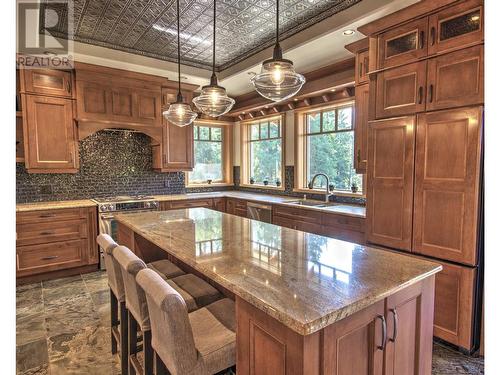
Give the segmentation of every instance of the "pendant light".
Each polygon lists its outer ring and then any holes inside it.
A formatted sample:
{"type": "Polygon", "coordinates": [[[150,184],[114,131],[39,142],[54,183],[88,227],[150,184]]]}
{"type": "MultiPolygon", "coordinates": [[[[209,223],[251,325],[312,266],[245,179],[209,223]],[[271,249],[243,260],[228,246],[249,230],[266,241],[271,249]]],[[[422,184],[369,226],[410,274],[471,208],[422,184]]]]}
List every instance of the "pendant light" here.
{"type": "Polygon", "coordinates": [[[276,102],[287,99],[295,95],[301,88],[305,81],[305,76],[295,72],[292,61],[283,58],[282,51],[279,41],[279,0],[277,0],[276,7],[276,41],[273,53],[273,58],[263,62],[260,73],[251,78],[251,81],[258,93],[265,98],[269,99],[276,102]]]}
{"type": "Polygon", "coordinates": [[[215,71],[215,64],[216,28],[216,0],[214,0],[213,19],[213,70],[209,85],[202,87],[201,94],[193,99],[193,102],[198,109],[203,113],[211,117],[217,117],[225,114],[232,108],[235,103],[235,100],[227,96],[225,88],[218,85],[217,77],[215,71]]]}
{"type": "Polygon", "coordinates": [[[197,113],[192,110],[189,104],[185,103],[182,96],[181,91],[181,78],[180,65],[181,67],[180,58],[180,11],[179,0],[176,1],[177,8],[177,29],[178,69],[178,87],[177,100],[169,106],[168,110],[163,112],[163,114],[166,120],[180,127],[183,127],[191,124],[197,117],[197,113]]]}

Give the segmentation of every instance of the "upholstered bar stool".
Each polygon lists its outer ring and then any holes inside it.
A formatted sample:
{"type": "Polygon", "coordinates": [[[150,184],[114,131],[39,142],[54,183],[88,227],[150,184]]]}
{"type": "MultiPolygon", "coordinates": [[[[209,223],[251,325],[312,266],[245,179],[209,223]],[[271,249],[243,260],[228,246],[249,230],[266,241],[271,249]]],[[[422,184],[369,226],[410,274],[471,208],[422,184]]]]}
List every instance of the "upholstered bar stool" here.
{"type": "Polygon", "coordinates": [[[235,334],[236,324],[234,302],[227,298],[221,299],[195,311],[190,313],[182,296],[155,272],[149,269],[142,269],[136,276],[137,282],[145,292],[150,319],[152,338],[152,346],[155,353],[156,375],[163,375],[169,373],[173,375],[212,375],[234,367],[236,354],[235,334]]]}
{"type": "MultiPolygon", "coordinates": [[[[147,268],[146,264],[125,246],[118,246],[113,251],[113,257],[120,266],[124,284],[126,305],[128,312],[128,332],[129,374],[133,375],[137,372],[144,374],[152,374],[153,360],[151,345],[151,337],[150,322],[145,293],[135,280],[136,275],[139,271],[147,268]],[[137,327],[143,332],[143,351],[139,352],[137,345],[137,327]]],[[[163,262],[158,269],[151,269],[156,273],[185,299],[191,311],[217,300],[222,297],[218,291],[203,280],[192,274],[187,274],[169,279],[164,272],[173,269],[163,262]]]]}
{"type": "Polygon", "coordinates": [[[120,342],[119,350],[122,374],[128,374],[128,358],[127,335],[128,324],[127,319],[127,313],[125,299],[125,293],[120,266],[114,261],[113,252],[118,245],[108,234],[100,234],[97,238],[97,242],[104,251],[104,258],[110,291],[111,319],[111,349],[113,354],[117,353],[117,343],[120,342]]]}

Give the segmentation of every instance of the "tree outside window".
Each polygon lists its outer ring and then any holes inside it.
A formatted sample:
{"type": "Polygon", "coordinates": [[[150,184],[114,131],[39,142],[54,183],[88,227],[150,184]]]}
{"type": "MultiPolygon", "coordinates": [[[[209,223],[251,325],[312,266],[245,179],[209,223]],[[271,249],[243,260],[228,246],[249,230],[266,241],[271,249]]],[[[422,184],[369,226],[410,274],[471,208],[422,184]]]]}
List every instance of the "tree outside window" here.
{"type": "MultiPolygon", "coordinates": [[[[354,140],[353,117],[353,105],[349,105],[332,109],[319,111],[305,114],[306,160],[306,185],[316,173],[324,173],[330,177],[330,184],[334,185],[335,190],[341,190],[350,191],[353,184],[357,186],[360,192],[362,189],[362,175],[357,174],[354,168],[354,140]]],[[[321,189],[325,188],[326,181],[322,177],[315,180],[314,188],[321,189]]]]}
{"type": "Polygon", "coordinates": [[[206,183],[209,179],[213,182],[222,182],[224,178],[223,163],[223,132],[222,127],[194,125],[194,168],[192,172],[189,172],[188,178],[190,183],[206,183]]]}
{"type": "Polygon", "coordinates": [[[258,185],[264,185],[266,180],[269,185],[277,186],[277,179],[281,184],[282,172],[282,145],[281,126],[280,119],[271,119],[248,125],[248,129],[249,135],[248,140],[249,144],[248,151],[248,163],[249,169],[248,177],[249,181],[247,183],[251,181],[258,185]]]}

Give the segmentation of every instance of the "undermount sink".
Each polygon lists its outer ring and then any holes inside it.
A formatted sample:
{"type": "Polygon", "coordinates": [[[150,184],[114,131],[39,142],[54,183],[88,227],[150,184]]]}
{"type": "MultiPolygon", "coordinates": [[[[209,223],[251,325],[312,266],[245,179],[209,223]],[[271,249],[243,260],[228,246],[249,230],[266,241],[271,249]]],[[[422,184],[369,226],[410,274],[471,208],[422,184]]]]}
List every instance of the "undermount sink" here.
{"type": "Polygon", "coordinates": [[[325,207],[333,205],[333,203],[329,203],[316,201],[312,200],[298,200],[296,201],[290,201],[284,202],[284,203],[292,205],[306,206],[313,207],[325,207]]]}

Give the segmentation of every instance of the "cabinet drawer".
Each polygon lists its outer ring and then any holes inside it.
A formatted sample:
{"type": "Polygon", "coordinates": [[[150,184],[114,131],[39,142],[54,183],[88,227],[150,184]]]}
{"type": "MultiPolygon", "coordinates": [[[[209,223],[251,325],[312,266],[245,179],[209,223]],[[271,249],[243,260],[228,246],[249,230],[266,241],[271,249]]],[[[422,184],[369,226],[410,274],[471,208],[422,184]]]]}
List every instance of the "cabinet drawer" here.
{"type": "Polygon", "coordinates": [[[295,220],[281,216],[273,216],[273,224],[305,232],[323,235],[323,227],[319,224],[297,220],[295,220]]]}
{"type": "Polygon", "coordinates": [[[51,95],[63,97],[72,97],[72,76],[70,71],[61,70],[59,69],[22,69],[22,73],[24,77],[24,84],[25,92],[29,93],[51,95]]]}
{"type": "Polygon", "coordinates": [[[58,242],[47,244],[22,246],[16,247],[17,263],[17,270],[18,276],[23,276],[36,274],[51,271],[81,266],[85,264],[85,248],[89,245],[86,239],[79,240],[58,242]]]}
{"type": "Polygon", "coordinates": [[[333,226],[353,230],[357,231],[364,232],[364,227],[365,219],[362,218],[336,214],[325,214],[323,217],[323,224],[327,226],[333,226]]]}
{"type": "Polygon", "coordinates": [[[175,209],[192,208],[201,207],[212,208],[213,206],[213,200],[211,199],[195,199],[197,200],[181,201],[174,201],[170,202],[166,205],[167,209],[175,209]]]}
{"type": "Polygon", "coordinates": [[[329,226],[323,226],[322,231],[322,235],[333,238],[358,244],[365,244],[365,236],[363,232],[356,231],[343,228],[339,227],[329,226]]]}
{"type": "Polygon", "coordinates": [[[79,220],[63,221],[22,224],[17,225],[17,246],[40,244],[86,238],[88,234],[87,222],[84,218],[79,220]]]}
{"type": "Polygon", "coordinates": [[[436,275],[435,300],[434,335],[446,341],[459,346],[465,349],[470,350],[472,346],[473,318],[474,316],[473,309],[475,297],[475,289],[476,269],[443,262],[439,262],[443,266],[443,270],[436,275]]]}
{"type": "Polygon", "coordinates": [[[74,220],[86,217],[86,212],[85,208],[71,208],[69,209],[43,210],[36,211],[18,212],[17,215],[17,224],[34,223],[52,222],[59,221],[74,220]]]}
{"type": "Polygon", "coordinates": [[[312,223],[321,224],[322,213],[311,210],[289,207],[285,207],[277,205],[273,207],[274,214],[277,216],[280,216],[291,219],[297,221],[312,223]]]}
{"type": "Polygon", "coordinates": [[[273,216],[272,223],[276,225],[288,228],[295,229],[296,229],[296,227],[295,222],[291,219],[285,218],[281,216],[273,216]]]}

